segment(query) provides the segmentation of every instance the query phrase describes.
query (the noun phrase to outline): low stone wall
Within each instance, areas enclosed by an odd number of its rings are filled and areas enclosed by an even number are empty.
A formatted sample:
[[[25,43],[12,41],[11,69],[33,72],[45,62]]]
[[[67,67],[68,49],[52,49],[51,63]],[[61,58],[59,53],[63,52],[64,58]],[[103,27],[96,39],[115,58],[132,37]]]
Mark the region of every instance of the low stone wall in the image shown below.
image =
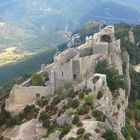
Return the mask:
[[[54,65],[54,63],[53,63],[49,65],[48,65],[43,69],[38,72],[37,73],[37,74],[41,74],[47,71],[49,73],[51,73],[51,71]],[[27,87],[31,86],[31,78],[28,79],[22,83],[19,85],[23,87]]]
[[[36,99],[36,94],[40,94],[40,97],[45,96],[46,96],[50,93],[48,93],[48,88],[46,87],[38,86],[24,87],[16,85],[15,85],[12,90],[10,96],[8,100],[7,98],[6,105],[6,110],[12,113],[17,113],[21,111],[25,106],[30,105],[35,103]]]

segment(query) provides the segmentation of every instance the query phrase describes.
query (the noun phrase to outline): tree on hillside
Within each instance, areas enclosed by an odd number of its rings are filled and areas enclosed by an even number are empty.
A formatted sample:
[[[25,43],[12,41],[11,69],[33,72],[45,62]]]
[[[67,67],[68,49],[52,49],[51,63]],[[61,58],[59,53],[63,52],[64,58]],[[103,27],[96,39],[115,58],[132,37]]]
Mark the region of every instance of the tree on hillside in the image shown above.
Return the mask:
[[[97,65],[96,70],[96,72],[102,74],[106,74],[107,78],[107,83],[111,91],[114,91],[119,89],[120,88],[126,89],[125,88],[125,83],[123,77],[124,76],[119,75],[119,72],[114,68],[110,68],[106,60],[102,60],[104,61],[100,61]]]
[[[101,136],[107,140],[118,140],[118,137],[116,133],[109,129],[110,130],[106,130],[106,132]]]

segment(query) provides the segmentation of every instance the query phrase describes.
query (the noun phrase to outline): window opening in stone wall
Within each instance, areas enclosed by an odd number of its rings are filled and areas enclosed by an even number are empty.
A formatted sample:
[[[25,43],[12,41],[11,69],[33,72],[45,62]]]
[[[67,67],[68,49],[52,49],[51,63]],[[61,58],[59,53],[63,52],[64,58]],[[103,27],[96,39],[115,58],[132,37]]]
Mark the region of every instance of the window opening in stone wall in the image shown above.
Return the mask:
[[[100,41],[105,42],[111,43],[111,37],[107,35],[103,35],[103,37],[102,35]]]
[[[73,76],[74,81],[75,79],[76,81],[77,76],[75,73]]]

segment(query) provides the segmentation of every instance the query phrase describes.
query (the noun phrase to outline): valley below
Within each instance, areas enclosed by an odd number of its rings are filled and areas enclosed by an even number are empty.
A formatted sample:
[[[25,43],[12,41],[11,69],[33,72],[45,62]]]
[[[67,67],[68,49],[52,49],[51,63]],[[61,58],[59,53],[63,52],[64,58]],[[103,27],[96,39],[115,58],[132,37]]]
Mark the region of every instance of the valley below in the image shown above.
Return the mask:
[[[11,79],[23,75],[28,71],[29,73],[35,71],[39,69],[44,60],[48,59],[47,55],[45,59],[45,54],[48,54],[52,49],[52,52],[56,51],[57,46],[69,41],[71,37],[71,34],[81,27],[83,25],[90,20],[92,21],[95,20],[102,23],[107,25],[114,24],[121,22],[126,22],[130,24],[135,24],[139,23],[140,12],[137,7],[137,2],[131,6],[131,0],[129,3],[113,0],[99,0],[98,3],[94,0],[89,0],[88,2],[85,0],[78,0],[70,2],[69,0],[64,1],[54,0],[55,1],[47,0],[26,0],[24,1],[11,0],[7,1],[2,1],[0,8],[1,15],[0,16],[0,70],[1,74],[0,79],[0,83],[3,84],[6,82],[7,76]],[[35,64],[33,57],[39,59]],[[10,73],[16,68],[16,72]],[[25,72],[25,68],[22,67],[27,67]],[[70,10],[74,8],[76,10]],[[30,66],[28,65],[30,61]]]
[[[14,47],[10,47],[3,50],[2,51],[0,54],[0,66],[2,66],[6,65],[10,63],[14,63],[20,60],[22,60],[26,58],[24,57],[28,57],[32,55],[33,55],[33,53],[27,52],[18,52],[16,51],[17,47],[13,46]]]

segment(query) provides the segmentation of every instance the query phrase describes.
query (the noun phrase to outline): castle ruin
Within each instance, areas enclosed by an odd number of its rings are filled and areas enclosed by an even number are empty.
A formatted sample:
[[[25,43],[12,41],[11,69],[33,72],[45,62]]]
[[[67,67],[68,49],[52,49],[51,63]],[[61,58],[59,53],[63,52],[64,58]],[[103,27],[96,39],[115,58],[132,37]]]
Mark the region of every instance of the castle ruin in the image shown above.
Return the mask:
[[[56,91],[61,87],[63,87],[65,83],[72,82],[79,84],[86,79],[87,79],[94,75],[96,66],[99,61],[102,60],[106,59],[111,67],[115,67],[119,72],[120,75],[123,75],[120,45],[120,40],[116,40],[114,36],[114,27],[112,26],[107,26],[107,27],[103,29],[98,33],[94,34],[94,36],[87,37],[86,39],[86,43],[82,45],[77,48],[70,48],[59,54],[54,57],[54,65],[51,71],[50,78],[50,91],[52,92]]]
[[[8,100],[6,104],[6,109],[10,111],[17,110],[21,110],[27,105],[35,102],[35,98],[36,94],[42,96],[46,96],[49,94],[53,94],[67,83],[71,82],[75,84],[75,89],[80,89],[86,86],[89,90],[90,89],[98,94],[100,91],[104,93],[103,98],[95,102],[97,108],[103,112],[106,117],[106,122],[109,126],[109,127],[113,129],[121,134],[121,128],[125,126],[125,110],[127,107],[127,101],[125,95],[125,90],[119,89],[118,97],[114,99],[107,85],[106,75],[102,74],[97,74],[95,70],[97,65],[99,61],[106,59],[110,67],[112,67],[119,71],[119,75],[123,75],[123,64],[121,57],[120,40],[116,40],[114,33],[114,26],[107,26],[99,32],[90,37],[86,37],[86,43],[76,48],[69,48],[62,52],[54,56],[54,63],[40,71],[39,74],[47,70],[49,74],[49,80],[45,85],[45,87],[31,87],[30,84],[31,79],[29,79],[20,85],[14,87]],[[118,109],[117,106],[121,106]],[[25,99],[26,100],[22,100],[22,98]],[[20,109],[18,108],[20,105]]]

